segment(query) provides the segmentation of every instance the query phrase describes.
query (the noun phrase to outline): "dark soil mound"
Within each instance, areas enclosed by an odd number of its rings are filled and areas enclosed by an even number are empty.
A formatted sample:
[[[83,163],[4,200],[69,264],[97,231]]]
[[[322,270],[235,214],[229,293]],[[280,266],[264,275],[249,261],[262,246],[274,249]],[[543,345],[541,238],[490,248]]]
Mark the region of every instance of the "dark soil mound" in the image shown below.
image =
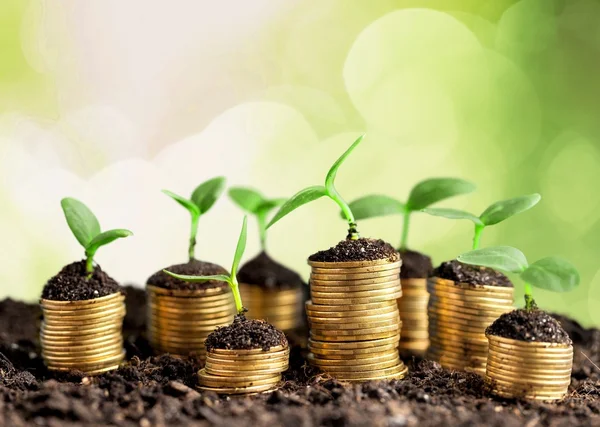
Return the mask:
[[[42,298],[50,300],[65,301],[76,301],[94,299],[109,295],[120,291],[121,289],[117,282],[105,273],[99,265],[95,266],[92,275],[88,279],[88,274],[86,270],[86,262],[83,260],[65,266],[58,274],[50,279],[43,289]]]
[[[217,348],[218,349],[256,349],[261,348],[266,352],[272,347],[282,345],[287,345],[287,341],[283,333],[267,322],[263,320],[252,320],[246,319],[244,315],[236,315],[232,324],[218,328],[207,337],[206,344],[207,349]]]
[[[400,278],[426,278],[430,276],[433,270],[432,262],[430,257],[419,252],[408,250],[401,250],[400,255],[402,262],[402,266],[400,274]]]
[[[386,259],[391,262],[399,261],[399,253],[388,243],[379,239],[359,238],[361,239],[353,240],[348,239],[341,241],[335,246],[327,250],[317,252],[309,257],[309,261],[324,262],[335,262],[364,261],[379,260]]]
[[[487,328],[486,333],[493,335],[517,340],[533,342],[547,342],[563,344],[572,344],[571,340],[566,332],[557,320],[545,312],[537,309],[532,310],[518,309],[502,315]]]
[[[486,267],[476,266],[461,263],[455,259],[451,261],[444,262],[433,271],[433,276],[453,281],[475,285],[482,285],[506,287],[513,287],[512,282],[502,273]]]
[[[160,270],[154,274],[147,280],[147,284],[167,289],[176,290],[195,290],[213,288],[219,288],[228,286],[226,282],[216,281],[209,281],[202,283],[190,283],[175,278],[167,274]],[[224,274],[226,275],[230,274],[224,268],[216,264],[197,260],[192,260],[184,264],[179,264],[170,266],[163,269],[177,274],[184,275],[193,275],[200,276]]]
[[[261,286],[267,289],[289,289],[301,287],[305,285],[299,274],[289,269],[275,261],[265,252],[261,252],[260,254],[246,263],[239,271],[237,277],[239,282],[254,285]]]

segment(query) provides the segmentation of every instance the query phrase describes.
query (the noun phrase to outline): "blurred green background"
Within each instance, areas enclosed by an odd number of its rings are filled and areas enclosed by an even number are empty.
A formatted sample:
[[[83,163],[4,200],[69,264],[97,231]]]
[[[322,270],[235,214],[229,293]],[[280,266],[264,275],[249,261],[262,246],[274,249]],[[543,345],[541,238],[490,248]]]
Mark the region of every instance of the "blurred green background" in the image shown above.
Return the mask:
[[[583,282],[578,290],[564,295],[536,292],[541,307],[571,315],[586,325],[600,325],[600,143],[600,2],[596,0],[468,0],[347,2],[343,0],[258,1],[250,6],[234,2],[181,1],[174,5],[149,5],[145,2],[49,2],[42,0],[3,0],[0,4],[0,204],[0,295],[35,300],[45,280],[80,252],[63,223],[57,203],[61,196],[71,194],[84,198],[109,225],[133,228],[136,238],[99,254],[100,263],[120,281],[141,284],[152,272],[184,257],[187,217],[157,191],[165,186],[185,193],[197,183],[216,174],[228,175],[231,184],[258,186],[271,196],[288,196],[304,186],[320,184],[329,165],[360,132],[368,137],[338,174],[338,189],[349,200],[374,191],[405,199],[414,182],[430,176],[456,176],[475,181],[479,191],[443,204],[479,213],[493,201],[539,191],[543,201],[531,211],[486,231],[481,245],[508,244],[522,249],[531,261],[549,255],[563,255],[579,268]],[[324,201],[300,210],[272,229],[269,250],[277,258],[307,275],[305,257],[342,239],[346,230],[333,205]],[[413,248],[433,255],[436,264],[470,248],[471,224],[415,215],[409,242]],[[201,227],[203,257],[228,265],[241,213],[224,199]],[[399,243],[401,218],[392,217],[360,223],[361,233]],[[259,247],[255,241],[248,256]]]

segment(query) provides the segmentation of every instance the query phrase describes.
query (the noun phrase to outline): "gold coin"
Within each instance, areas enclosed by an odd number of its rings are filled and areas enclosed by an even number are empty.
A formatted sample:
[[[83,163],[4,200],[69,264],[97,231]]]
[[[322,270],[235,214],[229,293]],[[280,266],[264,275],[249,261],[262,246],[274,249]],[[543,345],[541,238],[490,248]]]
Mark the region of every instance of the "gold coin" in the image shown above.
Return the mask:
[[[45,318],[68,319],[79,318],[77,319],[86,318],[94,318],[100,316],[109,316],[115,313],[119,314],[125,310],[125,304],[121,300],[116,300],[109,305],[101,306],[92,306],[92,308],[77,309],[73,310],[61,308],[62,309],[56,309],[42,308],[42,311]]]
[[[81,354],[61,355],[57,356],[46,352],[42,352],[43,358],[51,363],[71,363],[75,364],[80,363],[86,363],[98,361],[102,361],[107,358],[114,357],[118,357],[123,351],[122,347],[117,349],[108,349],[105,351],[85,354]]]
[[[121,362],[125,357],[125,351],[101,358],[96,358],[98,359],[91,358],[87,360],[75,360],[71,361],[65,360],[57,361],[59,360],[45,358],[46,363],[50,366],[55,367],[72,367],[76,369],[84,371],[87,369],[93,370],[102,368],[106,366]]]
[[[387,360],[380,362],[370,363],[366,362],[361,364],[347,366],[345,365],[330,365],[326,366],[322,364],[314,365],[325,372],[332,374],[341,373],[369,373],[378,371],[382,369],[391,368],[401,363],[397,354],[395,358]],[[314,362],[310,360],[311,364]]]
[[[419,331],[405,330],[403,329],[401,333],[401,341],[403,338],[410,339],[428,339],[429,335],[428,331]]]
[[[429,324],[439,329],[449,329],[471,334],[485,334],[485,331],[489,324],[480,324],[474,323],[473,325],[469,326],[465,324],[454,322],[447,320],[441,320],[434,317],[429,317]]]
[[[263,360],[272,359],[285,358],[289,357],[289,348],[286,348],[283,350],[272,352],[266,352],[254,354],[241,354],[235,355],[216,353],[212,351],[210,353],[210,357],[215,359],[224,360],[230,360],[234,362],[239,361],[244,361]]]
[[[327,336],[318,334],[311,332],[310,337],[315,340],[334,342],[345,342],[366,340],[370,340],[386,338],[399,337],[399,333],[396,329],[396,331],[359,335],[349,335]]]
[[[244,376],[239,378],[235,377],[224,377],[211,375],[206,372],[206,369],[201,369],[198,373],[199,380],[201,384],[208,386],[222,387],[227,386],[239,387],[244,385],[249,386],[256,385],[271,384],[279,382],[281,379],[281,374],[262,376]]]
[[[397,292],[395,293],[390,293],[386,295],[374,296],[362,298],[324,298],[312,296],[312,301],[316,304],[321,304],[335,306],[349,306],[356,307],[365,304],[371,304],[380,302],[391,301],[395,303],[395,299],[401,295],[401,292]]]
[[[541,355],[536,356],[532,355],[528,356],[516,356],[498,353],[494,347],[490,347],[489,357],[496,360],[502,364],[511,364],[525,367],[529,367],[533,369],[538,366],[570,366],[573,361],[573,356],[553,357],[548,358]]]
[[[400,268],[376,272],[359,272],[329,273],[318,273],[311,271],[310,279],[313,279],[327,281],[351,281],[363,279],[367,279],[387,277],[390,280],[399,280]]]
[[[517,371],[521,372],[526,371],[532,374],[539,373],[545,374],[548,373],[553,372],[557,374],[561,373],[570,373],[572,369],[572,360],[568,360],[563,362],[549,362],[542,358],[535,360],[529,360],[524,363],[507,360],[498,356],[497,358],[495,354],[488,354],[488,363],[500,369],[504,369],[508,371]]]
[[[397,348],[397,344],[390,344],[372,348],[345,350],[337,350],[314,348],[309,348],[313,358],[330,360],[341,359],[367,359],[376,356],[392,353],[398,353]]]
[[[392,264],[395,263],[400,263],[401,265],[401,260],[397,260],[391,261],[388,259],[381,259],[379,260],[351,261],[341,262],[323,262],[313,261],[307,260],[308,264],[312,267],[319,268],[358,268],[379,266]]]
[[[468,296],[443,292],[438,290],[430,299],[434,299],[442,301],[448,304],[458,304],[460,303],[480,306],[485,307],[498,307],[513,306],[513,300],[508,298],[497,298],[478,296]]]
[[[427,284],[427,278],[401,278],[402,284],[404,288],[404,286],[408,287],[412,287],[421,289],[425,289]]]
[[[246,366],[259,367],[270,367],[281,366],[289,364],[289,356],[284,356],[276,358],[271,358],[263,360],[230,360],[214,358],[211,353],[207,353],[207,363],[210,362],[211,366],[215,366],[230,367],[234,368],[242,363]],[[241,368],[241,370],[245,370],[245,368]]]
[[[198,388],[205,391],[210,391],[214,392],[218,394],[241,394],[258,393],[271,391],[277,388],[277,383],[273,384],[259,385],[256,386],[244,387],[239,388],[235,387],[212,387],[200,385]]]
[[[549,386],[564,387],[566,390],[570,384],[570,376],[567,380],[561,379],[557,380],[547,379],[521,379],[513,377],[508,377],[495,373],[489,376],[497,383],[509,385],[516,386],[514,385],[531,386]]]
[[[377,322],[353,323],[335,323],[331,324],[325,323],[316,323],[309,320],[310,328],[316,331],[339,331],[341,332],[347,330],[351,333],[360,330],[374,330],[378,328],[391,327],[399,328],[401,324],[399,317],[385,321]]]
[[[353,290],[339,292],[334,289],[328,288],[323,292],[318,290],[318,287],[313,287],[311,290],[311,297],[332,298],[362,298],[376,296],[386,296],[397,292],[401,292],[400,286],[393,286],[389,288],[378,289],[376,288],[371,290],[361,291],[351,291]]]
[[[335,373],[335,377],[341,381],[348,380],[354,381],[355,380],[367,381],[372,380],[376,380],[390,378],[400,374],[406,375],[407,369],[401,361],[398,365],[388,368],[373,371],[361,372],[343,372]]]
[[[212,375],[228,377],[238,377],[242,374],[239,370],[235,369],[228,370],[219,368],[220,369],[210,368],[209,366],[205,366],[206,372]],[[272,368],[268,369],[264,369],[249,371],[256,375],[263,375],[280,373],[288,369],[278,368]]]
[[[84,371],[85,374],[89,376],[93,376],[102,374],[111,371],[118,369],[120,364],[115,364],[101,368],[92,370],[88,370]],[[70,367],[56,367],[48,366],[48,369],[52,371],[56,371],[61,372],[70,371],[73,369]]]
[[[310,264],[312,267],[311,271],[315,273],[329,273],[333,274],[346,273],[348,272],[353,273],[360,273],[377,272],[382,271],[399,269],[401,266],[401,261],[396,261],[396,262],[377,264],[363,266],[353,267],[344,266],[322,267],[316,265]],[[326,263],[329,264],[340,264],[338,263]]]
[[[528,372],[522,368],[515,370],[504,369],[504,367],[498,367],[492,364],[488,364],[486,368],[489,375],[514,381],[516,383],[534,381],[548,381],[546,380],[557,381],[561,380],[564,382],[570,383],[571,379],[571,369],[558,371],[552,370],[548,370],[544,373],[538,372],[534,373]]]
[[[463,313],[459,311],[450,311],[433,307],[433,309],[429,310],[428,313],[429,316],[436,316],[441,318],[445,318],[456,319],[460,321],[465,321],[467,322],[475,320],[481,323],[493,323],[499,316],[498,314],[494,314],[490,315],[486,314],[474,314],[471,312],[467,312]]]
[[[217,327],[226,325],[230,323],[233,319],[233,318],[228,322],[223,322],[219,321],[215,322],[209,321],[203,322],[199,321],[195,322],[177,322],[169,321],[165,319],[151,319],[150,322],[151,325],[157,328],[172,329],[183,329],[187,331],[194,332],[213,331]]]
[[[85,356],[94,355],[103,352],[122,350],[123,346],[123,341],[116,341],[116,342],[106,345],[98,347],[84,347],[83,349],[79,348],[69,347],[64,347],[60,349],[54,349],[42,348],[42,355],[47,355],[52,357],[77,356]]]
[[[149,298],[148,302],[149,306],[158,309],[162,309],[174,311],[183,311],[198,312],[207,309],[215,309],[219,308],[224,311],[228,310],[233,304],[233,302],[230,298],[213,300],[208,301],[202,300],[180,301],[171,301],[163,299],[154,300]]]
[[[412,341],[401,339],[398,349],[403,350],[416,352],[423,353],[428,349],[429,345],[429,340],[418,340]]]
[[[397,309],[397,304],[395,300],[384,301],[366,304],[357,304],[352,307],[334,307],[326,305],[315,304],[309,299],[305,304],[307,311],[326,312],[334,312],[336,313],[346,311],[358,312],[359,311],[368,311],[382,309],[390,309],[394,310]],[[338,316],[343,316],[343,314],[338,314]]]
[[[435,287],[437,288],[442,287],[453,290],[458,289],[462,289],[467,290],[473,292],[482,292],[482,291],[495,293],[498,294],[505,294],[514,293],[514,288],[510,287],[489,285],[475,285],[467,283],[462,283],[456,282],[449,280],[436,277],[428,278],[428,287]]]
[[[373,364],[382,363],[390,361],[396,361],[399,359],[398,352],[396,351],[390,353],[384,353],[379,356],[372,355],[370,358],[359,358],[333,359],[319,358],[312,356],[309,352],[308,361],[313,365],[327,369],[330,367],[350,367],[367,366]]]
[[[371,316],[396,316],[399,312],[396,306],[391,305],[386,308],[375,309],[371,310],[343,311],[335,312],[337,311],[320,311],[306,310],[308,317],[320,319],[326,318],[332,321],[343,321],[344,319],[359,318],[363,318]]]
[[[270,349],[266,351],[260,348],[252,349],[224,349],[214,348],[210,350],[213,353],[218,354],[229,355],[233,357],[258,354],[275,353],[284,350],[289,350],[287,343],[285,346],[281,345],[275,346],[270,347]]]
[[[98,319],[98,321],[90,322],[79,322],[79,324],[48,324],[47,322],[43,321],[41,325],[41,329],[55,333],[69,332],[72,331],[81,334],[92,331],[96,331],[100,328],[111,328],[109,327],[121,328],[123,322],[123,318],[110,318],[108,319]]]
[[[104,334],[87,337],[86,336],[74,337],[49,338],[40,336],[40,341],[43,347],[60,346],[80,346],[91,345],[101,343],[112,342],[113,340],[122,339],[122,335],[121,331],[115,331],[114,333],[108,334]]]
[[[399,279],[395,276],[391,278],[391,277],[384,276],[386,277],[363,279],[348,280],[344,281],[324,280],[317,278],[310,277],[309,282],[310,287],[315,286],[327,286],[331,287],[342,286],[340,287],[349,286],[367,285],[382,284],[386,284],[388,285],[395,284],[400,287]]]
[[[273,370],[280,372],[287,370],[289,366],[289,360],[276,361],[268,360],[260,362],[258,361],[242,363],[230,363],[216,362],[212,359],[207,358],[205,367],[210,374],[211,372],[224,371],[237,372],[241,375],[245,373],[252,372],[270,371]]]
[[[147,284],[147,288],[148,294],[157,294],[161,296],[165,296],[183,298],[195,298],[223,294],[231,294],[231,291],[227,285],[225,284],[222,286],[213,287],[194,290],[184,289],[168,289]]]
[[[313,352],[319,348],[326,350],[328,349],[333,350],[344,350],[363,349],[379,347],[379,346],[393,344],[397,344],[399,340],[399,335],[393,335],[393,336],[384,338],[368,339],[362,341],[348,342],[328,342],[309,338],[308,343]]]
[[[323,329],[315,327],[311,327],[310,332],[319,335],[334,336],[347,335],[358,335],[373,334],[391,331],[399,331],[399,322],[394,322],[390,325],[370,328],[362,327],[347,330],[341,329],[336,328],[331,330],[327,329]]]
[[[572,347],[545,347],[533,345],[529,346],[525,345],[517,345],[507,344],[494,340],[489,340],[489,346],[497,350],[499,352],[503,352],[513,356],[517,355],[524,356],[530,356],[542,354],[544,358],[548,358],[557,357],[557,358],[572,357],[573,353]],[[526,344],[530,342],[522,342]]]
[[[339,324],[355,323],[374,322],[378,322],[398,319],[398,312],[395,310],[391,310],[387,313],[363,316],[335,317],[322,317],[310,315],[308,317],[309,322],[316,323]]]
[[[366,285],[335,286],[325,286],[311,285],[311,292],[321,292],[323,293],[342,292],[344,293],[349,292],[382,291],[386,290],[389,291],[396,291],[401,288],[397,282],[390,282],[389,284],[385,283]]]
[[[111,294],[105,296],[92,299],[72,301],[53,300],[45,299],[40,299],[40,304],[42,307],[57,308],[66,308],[71,309],[76,307],[80,307],[103,304],[112,300],[116,299],[124,301],[125,296],[119,292]]]
[[[488,334],[488,339],[495,344],[500,345],[506,345],[506,349],[514,349],[517,347],[528,349],[533,348],[541,348],[546,351],[550,351],[552,352],[557,351],[572,352],[573,348],[570,344],[553,343],[533,341],[524,341],[508,338],[502,337],[495,335]]]

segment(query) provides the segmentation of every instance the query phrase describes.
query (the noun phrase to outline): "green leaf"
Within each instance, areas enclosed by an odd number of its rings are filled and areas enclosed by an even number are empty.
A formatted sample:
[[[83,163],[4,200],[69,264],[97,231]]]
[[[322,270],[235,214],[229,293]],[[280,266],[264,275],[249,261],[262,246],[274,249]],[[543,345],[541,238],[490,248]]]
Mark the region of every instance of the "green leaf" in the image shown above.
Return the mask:
[[[277,198],[275,199],[270,199],[265,201],[258,206],[256,210],[257,215],[265,215],[273,209],[277,207],[282,206],[287,200],[288,199],[281,198]]]
[[[360,143],[363,139],[365,135],[360,135],[354,142],[338,159],[333,165],[330,169],[326,177],[326,181],[325,186],[329,192],[335,193],[334,184],[335,178],[338,170],[341,165]]]
[[[215,177],[199,185],[192,193],[191,199],[198,208],[201,214],[205,214],[214,204],[224,191],[226,182],[225,177]]]
[[[200,216],[200,211],[198,207],[192,201],[187,199],[172,192],[167,190],[162,190],[163,193],[167,195],[173,199],[188,210],[192,216],[192,217],[196,218]]]
[[[503,221],[510,217],[527,210],[536,205],[540,201],[541,197],[538,193],[522,196],[516,198],[500,201],[493,204],[486,209],[480,216],[481,221],[487,226],[493,225]]]
[[[94,237],[90,243],[86,247],[86,253],[93,256],[99,247],[106,245],[112,242],[117,239],[127,237],[133,235],[131,231],[124,229],[113,229],[101,233]]]
[[[163,270],[163,272],[175,278],[179,279],[183,281],[194,283],[203,283],[209,281],[221,281],[229,283],[231,282],[231,278],[226,275],[216,275],[204,276],[182,275],[177,274],[171,272],[167,270]]]
[[[313,186],[302,190],[293,196],[283,204],[279,210],[267,226],[267,230],[269,228],[282,218],[294,210],[303,205],[327,195],[326,187],[320,186]]]
[[[85,248],[101,231],[99,221],[89,208],[85,204],[74,198],[65,198],[61,200],[61,204],[67,223],[69,227],[80,244]]]
[[[245,250],[247,237],[247,216],[244,216],[243,221],[242,228],[240,232],[232,266],[231,271],[231,277],[233,278],[237,276],[237,272],[240,262]]]
[[[420,210],[423,212],[430,214],[430,215],[442,217],[450,219],[464,219],[469,220],[473,222],[478,225],[484,225],[478,217],[465,211],[458,210],[454,209],[444,208],[428,208]]]
[[[405,211],[405,205],[400,201],[384,195],[369,195],[358,199],[350,203],[349,206],[354,215],[356,220],[395,214],[403,214]],[[345,217],[343,211],[341,214],[344,219]]]
[[[254,190],[249,188],[239,187],[231,187],[228,193],[231,199],[241,208],[246,211],[251,213],[256,214],[259,207],[266,201],[264,197],[258,192]]]
[[[547,257],[533,263],[521,274],[521,278],[535,287],[556,292],[566,292],[575,288],[579,285],[580,279],[579,273],[575,267],[567,261],[559,257]]]
[[[475,185],[465,180],[453,178],[432,178],[420,182],[411,190],[407,204],[407,209],[414,211],[423,209],[433,204],[448,198],[455,196],[472,192],[476,189]]]
[[[515,248],[507,246],[500,246],[480,249],[468,252],[458,256],[457,260],[463,263],[468,264],[482,266],[513,273],[521,273],[527,268],[528,264],[526,257],[521,251]]]

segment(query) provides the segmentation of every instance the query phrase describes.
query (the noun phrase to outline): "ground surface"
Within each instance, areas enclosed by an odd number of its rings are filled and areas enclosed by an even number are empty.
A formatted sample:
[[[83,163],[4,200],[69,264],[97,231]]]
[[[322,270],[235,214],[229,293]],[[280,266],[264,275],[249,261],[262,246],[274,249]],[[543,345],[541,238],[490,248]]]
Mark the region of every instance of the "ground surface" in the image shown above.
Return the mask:
[[[576,345],[573,379],[569,396],[557,404],[543,404],[497,399],[490,396],[480,378],[472,374],[448,371],[429,361],[407,360],[412,372],[404,381],[375,382],[358,385],[345,385],[318,375],[304,364],[304,350],[297,344],[293,349],[291,359],[292,368],[286,374],[286,381],[281,390],[272,393],[243,398],[220,398],[212,393],[203,393],[195,390],[197,366],[192,362],[180,360],[167,356],[151,357],[149,347],[143,336],[145,303],[143,291],[129,291],[125,331],[129,363],[117,371],[94,378],[87,378],[75,373],[57,376],[46,371],[39,354],[37,331],[40,313],[37,306],[7,301],[0,302],[0,367],[0,426],[44,425],[57,426],[95,425],[148,426],[204,425],[269,427],[284,426],[450,426],[600,426],[600,370],[593,365],[600,365],[600,331],[583,329],[569,319],[560,319]],[[297,335],[289,338],[296,343],[302,341]]]

